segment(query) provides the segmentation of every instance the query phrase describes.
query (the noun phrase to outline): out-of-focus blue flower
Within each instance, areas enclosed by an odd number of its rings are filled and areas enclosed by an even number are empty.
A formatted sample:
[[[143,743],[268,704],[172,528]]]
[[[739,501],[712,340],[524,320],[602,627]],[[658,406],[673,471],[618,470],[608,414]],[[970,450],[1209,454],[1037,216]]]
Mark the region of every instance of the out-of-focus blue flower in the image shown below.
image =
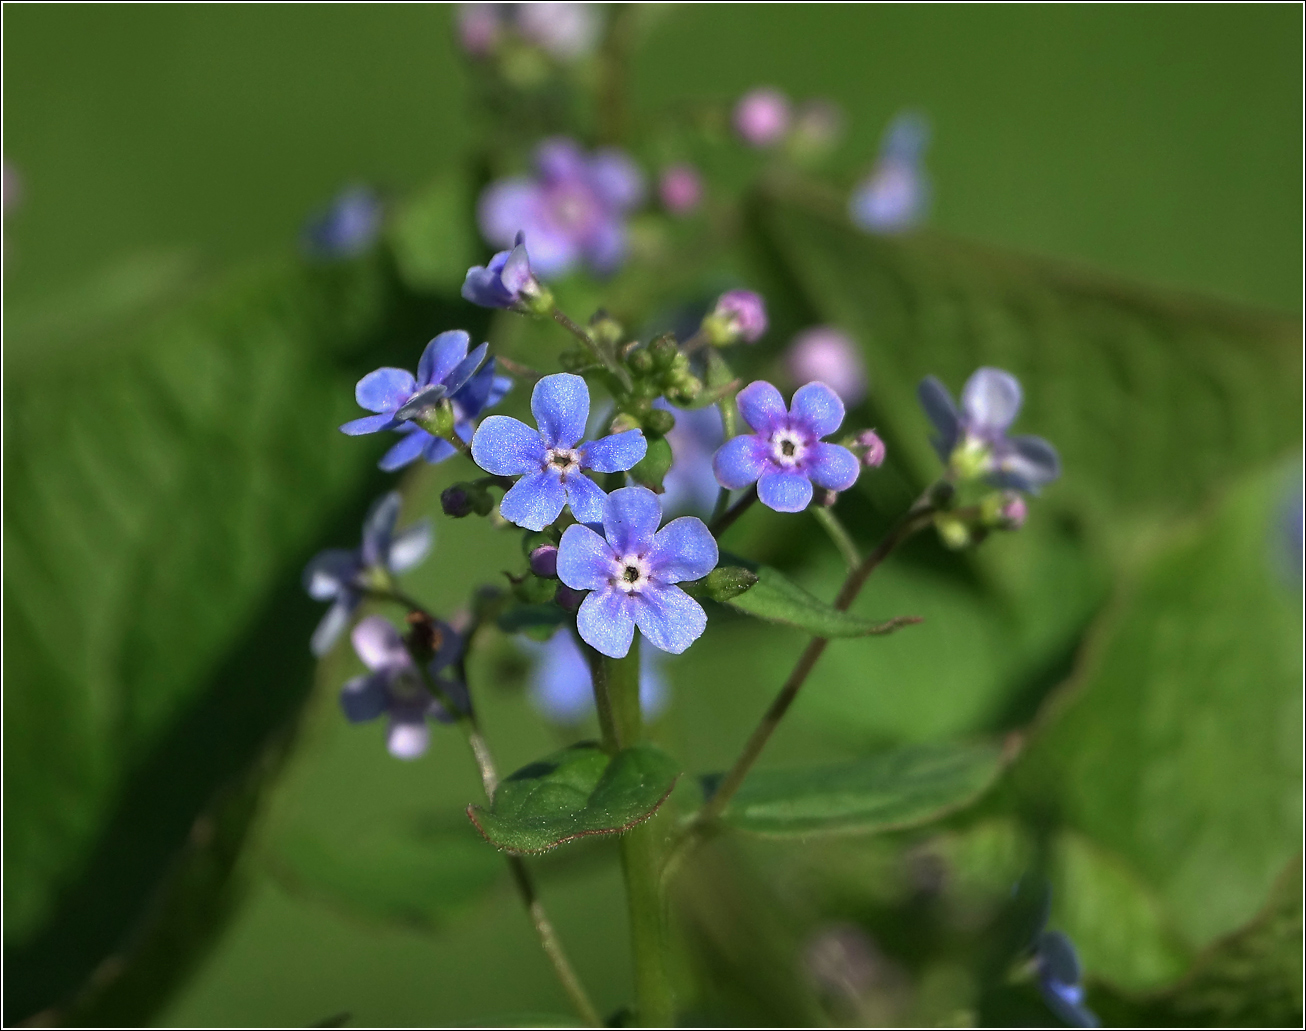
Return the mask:
[[[312,217],[302,231],[302,246],[307,253],[315,257],[333,259],[355,257],[367,251],[374,243],[382,226],[383,207],[379,197],[367,186],[353,186],[342,191],[326,210]]]
[[[485,239],[495,246],[513,247],[518,233],[524,232],[531,243],[531,263],[538,274],[547,278],[565,273],[582,261],[598,274],[609,274],[621,265],[627,250],[626,216],[645,199],[644,175],[623,152],[607,147],[587,156],[574,142],[564,137],[545,140],[536,151],[536,177],[513,177],[492,183],[482,194],[478,204],[478,220]]]
[[[482,469],[494,475],[522,477],[501,499],[500,514],[511,523],[538,531],[555,521],[567,504],[580,522],[595,522],[602,517],[605,493],[583,470],[607,473],[628,471],[644,457],[648,447],[641,430],[634,429],[581,444],[590,407],[589,389],[582,377],[566,372],[543,377],[533,389],[531,404],[538,430],[508,416],[492,416],[484,420],[473,436],[471,446],[473,458]]]
[[[1100,1024],[1097,1017],[1083,1005],[1084,993],[1081,983],[1082,975],[1080,964],[1073,945],[1065,935],[1057,931],[1043,931],[1037,938],[1035,946],[1035,966],[1040,991],[1046,1003],[1061,1020],[1074,1027],[1097,1028]]]
[[[496,362],[492,358],[461,388],[451,395],[451,401],[455,431],[463,441],[470,442],[475,430],[474,420],[485,410],[498,404],[511,389],[513,382],[510,378],[496,374]],[[378,465],[384,472],[396,471],[420,457],[432,464],[442,462],[456,453],[456,448],[448,441],[431,433],[412,422],[406,422],[395,430],[403,437],[382,458]]]
[[[1034,492],[1060,475],[1060,462],[1055,448],[1043,438],[1032,436],[1008,436],[1007,431],[1018,415],[1023,399],[1020,384],[1014,376],[997,368],[982,367],[969,378],[962,392],[960,413],[944,385],[932,375],[923,380],[918,389],[919,400],[937,432],[933,442],[937,452],[954,474],[964,479],[982,476],[996,486]]]
[[[896,117],[886,131],[877,163],[871,174],[854,191],[850,200],[850,215],[856,225],[870,232],[895,233],[911,228],[921,220],[929,203],[929,182],[923,167],[923,156],[929,137],[928,125],[922,117],[913,113],[904,113]]]
[[[323,656],[343,631],[362,600],[367,586],[386,587],[390,577],[415,567],[430,553],[432,530],[429,520],[421,519],[398,533],[394,532],[401,505],[399,492],[389,492],[373,504],[364,522],[361,547],[357,549],[327,549],[315,556],[304,569],[303,584],[308,594],[316,600],[333,602],[311,637],[312,654]]]
[[[723,441],[724,431],[720,412],[715,405],[697,409],[677,409],[660,398],[653,405],[674,413],[676,421],[674,427],[665,436],[672,449],[672,465],[663,480],[664,491],[661,496],[663,510],[667,515],[690,514],[706,518],[714,509],[719,488],[712,465],[712,457]]]
[[[525,242],[525,234],[520,232],[516,235],[513,248],[494,254],[487,266],[475,266],[467,272],[461,292],[462,297],[470,302],[484,307],[508,309],[524,313],[539,312],[545,299],[551,305],[552,297],[533,275]]]
[[[701,635],[707,623],[703,607],[675,584],[702,578],[715,567],[719,556],[716,543],[703,521],[693,517],[677,517],[660,530],[661,508],[658,495],[643,487],[628,487],[611,492],[602,508],[603,536],[580,523],[568,527],[560,540],[557,567],[560,581],[574,590],[589,590],[577,614],[577,630],[584,641],[604,655],[620,659],[628,653],[636,625],[650,645],[673,654],[680,654]]]
[[[823,382],[834,390],[846,405],[853,406],[863,399],[867,392],[867,373],[860,350],[848,335],[837,329],[827,326],[816,326],[796,334],[788,349],[785,358],[786,367],[795,381],[801,383],[813,381]]]
[[[736,399],[742,417],[755,433],[737,436],[726,442],[714,457],[714,470],[721,485],[729,489],[743,489],[756,481],[759,501],[778,512],[799,512],[806,508],[813,496],[813,484],[828,490],[843,491],[854,485],[860,470],[858,460],[849,449],[820,439],[837,431],[845,415],[843,403],[831,388],[822,383],[809,383],[795,391],[788,411],[779,391],[769,382],[755,381],[740,391]]]
[[[760,148],[770,147],[779,143],[788,133],[792,119],[792,112],[789,99],[782,91],[768,87],[759,87],[745,94],[738,102],[734,110],[733,121],[737,133],[749,145]]]
[[[558,723],[573,724],[580,722],[593,710],[594,704],[591,672],[572,629],[564,626],[544,643],[521,639],[520,645],[534,661],[528,679],[530,697],[535,707],[548,718]],[[665,652],[651,648],[640,651],[640,703],[645,719],[653,719],[665,708],[668,691],[661,667]]]
[[[396,758],[415,759],[426,752],[429,741],[428,718],[451,723],[457,718],[428,689],[396,629],[381,616],[369,616],[358,623],[351,636],[354,648],[369,672],[347,681],[339,694],[341,707],[349,722],[366,722],[384,715],[388,717],[387,748]],[[439,623],[436,627],[440,642],[428,670],[445,698],[457,709],[466,712],[468,707],[467,689],[458,678],[446,678],[442,673],[460,657],[463,644],[461,637],[447,624]]]

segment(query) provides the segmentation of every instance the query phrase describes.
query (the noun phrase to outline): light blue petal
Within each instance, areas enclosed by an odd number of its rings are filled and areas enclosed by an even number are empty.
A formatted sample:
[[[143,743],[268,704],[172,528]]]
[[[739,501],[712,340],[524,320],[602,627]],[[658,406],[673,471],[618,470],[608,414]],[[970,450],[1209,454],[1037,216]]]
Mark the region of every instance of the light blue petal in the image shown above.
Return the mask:
[[[387,708],[387,675],[383,673],[371,673],[352,678],[343,685],[339,697],[340,705],[347,720],[352,723],[366,722],[379,717]]]
[[[339,427],[342,433],[352,436],[365,435],[393,428],[399,424],[390,414],[379,414],[359,418],[346,423]]]
[[[524,233],[519,232],[516,244],[506,259],[501,270],[500,279],[503,288],[515,301],[523,290],[533,285],[534,279],[527,250],[524,244]]]
[[[685,516],[672,520],[656,534],[652,547],[647,556],[652,576],[661,582],[672,583],[699,579],[715,568],[719,557],[717,544],[704,522],[696,517]]]
[[[764,440],[752,435],[740,435],[726,442],[714,455],[712,465],[717,481],[729,490],[742,489],[754,483],[769,467],[770,448]]]
[[[443,382],[421,387],[402,405],[393,413],[397,419],[405,420],[414,419],[420,416],[424,410],[446,399],[450,392]]]
[[[621,433],[613,434],[585,444],[580,449],[582,467],[604,473],[623,472],[630,469],[645,457],[648,445],[640,429],[632,429]]]
[[[430,341],[424,350],[419,362],[416,380],[420,388],[443,382],[458,364],[467,356],[470,339],[469,334],[462,330],[449,330],[438,335]]]
[[[577,630],[583,640],[600,653],[613,658],[622,658],[628,653],[633,637],[635,623],[631,613],[631,596],[609,587],[603,589],[590,591],[577,612]]]
[[[478,466],[493,475],[519,475],[534,471],[539,471],[545,459],[545,448],[539,433],[515,418],[496,415],[486,418],[477,428],[471,443],[472,455]]]
[[[377,499],[369,510],[363,524],[361,557],[365,566],[376,566],[381,564],[388,551],[391,538],[401,508],[402,500],[401,495],[396,491],[391,491]]]
[[[500,504],[500,513],[507,521],[538,532],[555,521],[561,513],[566,501],[566,491],[559,476],[555,472],[537,469],[523,476],[504,496]]]
[[[825,437],[837,431],[845,416],[844,405],[837,393],[823,382],[812,382],[801,387],[793,394],[791,409],[793,420],[803,426],[817,438]]]
[[[1016,418],[1022,403],[1022,393],[1020,385],[1014,376],[1002,370],[983,366],[971,376],[963,389],[961,403],[969,429],[996,436],[1002,434]]]
[[[1018,436],[1008,439],[1006,447],[999,452],[997,459],[997,473],[989,478],[999,485],[1035,492],[1041,487],[1057,479],[1061,472],[1059,456],[1054,446],[1040,437],[1030,436]]]
[[[531,408],[540,430],[540,436],[547,447],[573,448],[583,435],[590,406],[590,397],[587,385],[582,377],[568,372],[544,376],[536,385],[532,393]]]
[[[339,596],[336,601],[326,612],[313,633],[310,642],[311,653],[320,658],[330,650],[347,627],[353,612],[360,600],[351,591]]]
[[[768,434],[776,423],[783,421],[789,415],[783,399],[777,388],[768,382],[759,380],[751,383],[740,391],[735,399],[740,413],[745,422],[757,433]]]
[[[602,489],[587,476],[579,472],[573,472],[565,478],[564,483],[567,493],[568,504],[577,520],[584,523],[596,523],[602,520],[605,501],[607,496]]]
[[[319,552],[306,566],[303,575],[303,585],[310,597],[319,602],[336,598],[340,591],[353,580],[361,568],[359,554],[353,550],[335,548]]]
[[[646,551],[651,547],[661,519],[661,505],[658,496],[651,490],[637,485],[618,489],[609,494],[604,508],[602,521],[607,540],[617,554],[622,556]]]
[[[611,216],[600,220],[587,235],[584,246],[585,259],[593,271],[601,276],[607,276],[615,272],[624,261],[628,248],[628,233],[624,222],[617,217]]]
[[[422,519],[394,535],[390,545],[387,565],[392,573],[401,573],[421,563],[429,553],[433,542],[433,529],[429,520]]]
[[[804,510],[811,501],[813,494],[812,484],[806,477],[796,472],[769,471],[763,474],[758,480],[758,497],[763,504],[779,512],[799,512]]]
[[[464,386],[453,395],[456,412],[463,419],[474,419],[483,411],[487,404],[497,378],[495,374],[495,360],[490,360],[479,369]]]
[[[506,376],[495,375],[484,408],[496,406],[512,389],[514,382],[510,377]]]
[[[406,424],[412,428],[404,433],[402,438],[386,452],[378,464],[379,469],[388,472],[393,472],[409,464],[421,456],[423,449],[429,441],[438,439],[414,424]]]
[[[411,665],[411,661],[398,630],[382,616],[372,615],[363,619],[355,626],[351,635],[351,642],[359,658],[368,669],[373,671],[398,669]]]
[[[488,351],[488,343],[482,343],[455,366],[443,380],[447,393],[451,396],[464,387],[484,362]]]
[[[674,654],[681,654],[702,635],[707,623],[706,615],[700,604],[678,587],[671,585],[654,585],[634,597],[634,615],[636,624],[647,641],[658,649]]]
[[[606,587],[614,574],[617,560],[611,547],[604,538],[587,526],[573,524],[564,531],[558,547],[557,560],[557,574],[562,583],[575,590],[594,590]]]
[[[955,448],[959,434],[959,417],[950,394],[940,381],[932,376],[926,376],[918,386],[918,397],[925,412],[936,431],[936,436],[932,438],[932,442],[941,459],[946,462]]]
[[[405,403],[416,389],[416,382],[412,374],[406,370],[390,367],[382,367],[364,376],[356,386],[355,394],[357,403],[369,411],[390,413]]]
[[[857,480],[861,466],[856,457],[847,448],[826,442],[817,442],[810,451],[805,464],[808,476],[814,485],[830,490],[841,491],[849,489]]]

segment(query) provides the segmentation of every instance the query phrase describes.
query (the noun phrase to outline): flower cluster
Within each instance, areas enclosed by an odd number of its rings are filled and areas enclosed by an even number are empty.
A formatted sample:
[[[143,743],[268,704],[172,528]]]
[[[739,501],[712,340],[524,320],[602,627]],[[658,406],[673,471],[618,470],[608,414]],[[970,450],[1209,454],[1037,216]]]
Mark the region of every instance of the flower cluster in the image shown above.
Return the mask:
[[[465,3],[459,5],[456,24],[459,40],[464,50],[473,57],[486,58],[513,44],[535,47],[559,61],[572,62],[591,53],[603,27],[596,5],[571,2],[543,2],[539,3]]]

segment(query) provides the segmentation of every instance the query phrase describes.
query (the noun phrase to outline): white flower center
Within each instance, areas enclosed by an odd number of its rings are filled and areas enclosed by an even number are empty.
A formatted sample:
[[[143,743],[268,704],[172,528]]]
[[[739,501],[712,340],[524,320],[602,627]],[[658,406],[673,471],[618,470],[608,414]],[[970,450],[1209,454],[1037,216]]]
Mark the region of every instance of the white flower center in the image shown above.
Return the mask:
[[[628,594],[636,594],[649,583],[649,566],[643,556],[635,554],[618,558],[614,565],[614,571],[610,581],[613,586]]]
[[[555,448],[546,451],[543,468],[557,471],[562,477],[579,469],[581,460],[580,452],[573,449]]]
[[[785,467],[792,467],[798,465],[802,460],[808,447],[807,443],[802,435],[790,429],[780,429],[773,433],[770,441],[773,460],[778,464]]]

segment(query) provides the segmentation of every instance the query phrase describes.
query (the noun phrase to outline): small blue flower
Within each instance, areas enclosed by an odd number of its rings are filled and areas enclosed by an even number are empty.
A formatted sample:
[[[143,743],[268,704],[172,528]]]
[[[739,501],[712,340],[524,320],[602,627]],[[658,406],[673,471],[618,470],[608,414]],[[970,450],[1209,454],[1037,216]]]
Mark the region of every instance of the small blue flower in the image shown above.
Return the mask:
[[[820,440],[839,429],[845,414],[843,402],[829,386],[819,382],[809,383],[795,391],[788,411],[778,389],[766,381],[754,381],[738,393],[737,402],[742,418],[756,432],[731,438],[717,452],[712,463],[719,483],[729,489],[743,489],[756,481],[759,501],[779,512],[799,512],[806,508],[813,496],[813,484],[832,491],[843,491],[855,484],[859,471],[858,459],[849,449]]]
[[[547,642],[538,642],[522,639],[518,643],[534,661],[528,680],[531,701],[540,712],[552,721],[569,725],[578,723],[592,711],[594,704],[591,672],[572,629],[562,626]],[[640,656],[640,696],[641,708],[646,719],[655,718],[666,705],[667,686],[660,667],[666,654],[656,649],[642,649]]]
[[[329,650],[347,625],[363,598],[368,582],[399,574],[418,565],[428,555],[432,541],[432,529],[428,520],[420,520],[396,534],[394,530],[401,505],[401,496],[396,492],[389,492],[374,503],[365,519],[360,549],[327,549],[315,556],[304,569],[303,582],[307,593],[315,600],[333,602],[311,637],[312,653],[320,657]]]
[[[546,299],[551,305],[552,297],[534,276],[525,244],[525,232],[518,232],[511,250],[501,251],[493,256],[487,266],[476,266],[468,270],[461,292],[465,300],[483,307],[508,309],[524,313],[536,312]]]
[[[370,721],[384,714],[388,717],[387,747],[391,754],[400,759],[414,759],[425,753],[429,742],[428,718],[448,723],[458,718],[430,693],[396,629],[381,616],[371,616],[360,621],[351,635],[356,653],[370,672],[347,681],[340,691],[340,704],[347,719],[354,723]],[[460,658],[463,645],[461,637],[448,625],[441,623],[437,625],[440,640],[436,654],[430,663],[429,672],[446,698],[460,711],[467,712],[468,698],[465,686],[461,681],[439,675]]]
[[[1083,1005],[1082,971],[1075,949],[1067,936],[1057,931],[1043,931],[1035,942],[1035,965],[1040,992],[1048,1006],[1059,1018],[1072,1027],[1096,1028],[1101,1025],[1095,1014]]]
[[[661,508],[658,496],[644,487],[626,487],[608,494],[602,513],[603,536],[580,523],[567,528],[560,540],[557,565],[559,580],[573,590],[589,590],[577,614],[577,630],[584,641],[604,655],[619,659],[628,653],[636,626],[653,647],[679,655],[704,632],[707,616],[700,605],[675,584],[700,579],[717,566],[718,546],[704,523],[695,517],[677,517],[660,530]]]
[[[458,390],[451,397],[455,431],[463,441],[470,442],[475,430],[474,420],[485,410],[499,403],[512,387],[513,381],[508,377],[497,375],[495,359],[491,359]],[[383,456],[377,466],[385,472],[396,471],[420,457],[432,464],[441,463],[458,451],[450,442],[431,433],[414,422],[405,422],[395,430],[403,438]]]
[[[896,117],[886,131],[877,163],[870,176],[855,189],[850,201],[849,211],[854,224],[869,232],[894,233],[909,229],[919,222],[929,202],[929,183],[923,168],[922,157],[929,138],[929,126],[920,115],[905,113]]]
[[[368,250],[377,238],[381,227],[383,210],[380,200],[369,187],[355,186],[345,190],[336,197],[329,208],[309,221],[302,232],[302,246],[311,255],[323,258],[348,258],[357,256]]]
[[[982,367],[972,375],[963,389],[959,413],[947,388],[935,377],[925,377],[918,389],[919,400],[938,434],[932,441],[942,460],[963,478],[982,476],[995,486],[1033,492],[1060,476],[1060,462],[1055,448],[1044,439],[1034,436],[1008,436],[1007,431],[1019,412],[1022,402],[1021,386],[1014,376],[997,368]]]
[[[532,390],[531,409],[540,429],[534,430],[518,420],[507,416],[492,416],[482,421],[470,445],[475,462],[484,470],[495,475],[522,477],[502,498],[499,512],[509,521],[537,532],[555,521],[566,504],[581,522],[597,522],[602,516],[605,493],[582,470],[606,473],[628,471],[644,457],[648,447],[640,429],[630,430],[580,445],[590,408],[589,388],[579,375],[561,373],[543,377]]]

